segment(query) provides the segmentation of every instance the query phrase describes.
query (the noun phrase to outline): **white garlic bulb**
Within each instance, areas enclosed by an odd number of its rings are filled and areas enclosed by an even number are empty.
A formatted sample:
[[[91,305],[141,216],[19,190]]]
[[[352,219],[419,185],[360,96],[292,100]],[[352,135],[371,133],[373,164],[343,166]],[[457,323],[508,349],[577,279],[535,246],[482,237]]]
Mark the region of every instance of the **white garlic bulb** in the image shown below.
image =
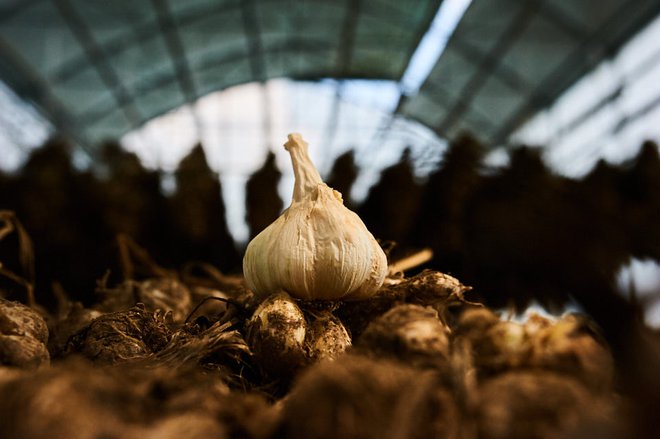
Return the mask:
[[[308,156],[307,144],[299,134],[290,134],[284,146],[291,156],[295,179],[293,198],[290,207],[275,221],[254,238],[248,245],[243,261],[244,275],[249,288],[259,295],[267,295],[282,289],[299,299],[346,300],[356,300],[366,298],[374,294],[382,284],[387,273],[387,260],[384,252],[358,216],[344,206],[341,194],[325,184]]]

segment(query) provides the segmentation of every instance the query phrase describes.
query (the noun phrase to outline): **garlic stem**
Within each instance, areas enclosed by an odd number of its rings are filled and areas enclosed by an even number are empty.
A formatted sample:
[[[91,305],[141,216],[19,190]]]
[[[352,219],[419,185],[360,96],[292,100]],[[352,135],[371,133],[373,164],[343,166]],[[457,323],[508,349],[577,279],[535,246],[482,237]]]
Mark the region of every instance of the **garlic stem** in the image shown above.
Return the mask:
[[[285,149],[289,152],[291,157],[295,180],[293,196],[293,202],[299,202],[310,199],[316,196],[317,191],[315,190],[319,184],[323,184],[320,174],[312,162],[308,154],[308,143],[303,140],[301,135],[297,133],[288,134],[288,140],[284,145]]]

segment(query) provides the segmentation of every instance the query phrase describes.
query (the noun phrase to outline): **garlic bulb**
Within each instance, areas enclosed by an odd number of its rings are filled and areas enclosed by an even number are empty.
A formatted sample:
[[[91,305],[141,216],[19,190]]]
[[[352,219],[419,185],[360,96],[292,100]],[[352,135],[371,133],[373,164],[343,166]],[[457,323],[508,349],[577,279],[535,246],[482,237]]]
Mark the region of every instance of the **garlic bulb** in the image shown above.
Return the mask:
[[[279,377],[290,376],[307,363],[307,355],[305,344],[307,325],[303,312],[289,295],[280,291],[262,301],[247,324],[246,340],[259,367],[268,374]]]
[[[249,288],[259,295],[267,295],[282,289],[299,299],[354,300],[366,298],[374,294],[382,284],[387,272],[387,260],[384,252],[358,216],[344,206],[341,194],[325,184],[308,156],[307,144],[299,134],[290,134],[284,146],[291,156],[295,179],[293,198],[290,207],[275,221],[254,238],[248,245],[243,261],[244,275]]]

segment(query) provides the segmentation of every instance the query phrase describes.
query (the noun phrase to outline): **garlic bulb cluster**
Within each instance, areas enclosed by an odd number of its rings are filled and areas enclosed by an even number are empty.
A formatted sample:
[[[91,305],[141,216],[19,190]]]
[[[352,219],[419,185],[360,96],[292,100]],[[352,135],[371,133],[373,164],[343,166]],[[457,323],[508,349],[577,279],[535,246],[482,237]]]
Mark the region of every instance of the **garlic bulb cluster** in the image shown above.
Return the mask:
[[[290,134],[284,146],[291,156],[295,179],[293,198],[290,207],[275,221],[254,238],[248,245],[243,261],[244,275],[249,288],[259,295],[272,294],[282,289],[298,299],[345,300],[359,300],[373,295],[380,288],[388,271],[386,255],[358,216],[344,206],[341,194],[325,184],[308,155],[307,144],[299,134]]]

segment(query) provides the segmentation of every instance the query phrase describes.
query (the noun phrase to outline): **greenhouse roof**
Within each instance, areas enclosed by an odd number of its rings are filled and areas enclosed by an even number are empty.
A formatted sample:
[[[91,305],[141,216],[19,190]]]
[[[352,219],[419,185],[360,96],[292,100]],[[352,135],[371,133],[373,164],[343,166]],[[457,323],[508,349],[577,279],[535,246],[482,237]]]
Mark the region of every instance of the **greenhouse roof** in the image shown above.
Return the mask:
[[[586,0],[561,1],[475,0],[465,14],[440,58],[417,95],[404,100],[399,108],[400,112],[425,124],[444,137],[452,138],[462,131],[470,131],[484,141],[495,145],[505,143],[516,128],[537,112],[553,103],[559,95],[603,60],[612,57],[627,40],[660,12],[660,3],[656,0],[638,0],[632,4],[623,0],[590,1]]]
[[[0,7],[0,79],[23,99],[33,104],[59,131],[69,134],[80,145],[91,147],[105,138],[118,138],[159,115],[196,101],[199,97],[240,84],[282,77],[297,79],[350,78],[390,80],[400,83],[443,2],[439,0],[258,0],[165,0],[100,2],[84,0],[5,0]],[[472,132],[485,142],[502,143],[527,118],[556,99],[558,95],[599,62],[612,55],[639,28],[659,14],[660,4],[657,0],[638,0],[633,8],[624,0],[525,1],[509,0],[474,0],[419,90],[405,88],[395,112],[425,124],[442,136],[452,137],[464,129]]]

